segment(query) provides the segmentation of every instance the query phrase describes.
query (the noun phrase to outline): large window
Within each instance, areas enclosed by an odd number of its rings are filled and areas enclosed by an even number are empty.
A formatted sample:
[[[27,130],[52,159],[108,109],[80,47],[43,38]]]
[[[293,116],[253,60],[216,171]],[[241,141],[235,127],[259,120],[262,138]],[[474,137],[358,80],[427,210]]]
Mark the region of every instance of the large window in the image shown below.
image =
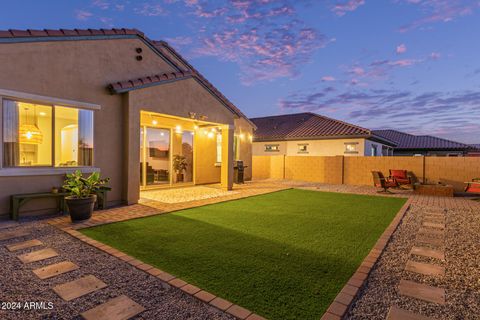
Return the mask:
[[[65,107],[5,100],[3,100],[3,167],[55,166],[59,167],[72,166],[93,166],[93,111]]]

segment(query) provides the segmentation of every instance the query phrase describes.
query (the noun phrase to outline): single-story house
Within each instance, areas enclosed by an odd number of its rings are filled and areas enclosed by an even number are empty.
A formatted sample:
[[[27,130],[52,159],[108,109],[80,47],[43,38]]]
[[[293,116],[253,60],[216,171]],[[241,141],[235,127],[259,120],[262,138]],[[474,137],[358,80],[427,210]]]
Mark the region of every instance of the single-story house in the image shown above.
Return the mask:
[[[249,119],[257,126],[253,139],[253,155],[322,156],[335,156],[339,155],[350,156],[387,156],[392,155],[395,144],[388,139],[375,135],[371,130],[341,121],[310,112],[253,118]]]
[[[375,130],[372,132],[376,135],[395,142],[396,145],[393,150],[393,154],[396,156],[412,156],[416,155],[429,156],[459,156],[468,155],[469,153],[478,152],[479,150],[473,146],[466,144],[428,135],[415,135],[395,130],[388,129],[384,130]]]
[[[165,42],[152,40],[136,29],[104,29],[62,30],[14,30],[0,31],[0,101],[3,144],[0,153],[0,215],[9,214],[9,198],[11,194],[45,192],[62,185],[64,174],[78,169],[85,173],[100,171],[103,177],[109,177],[112,190],[108,195],[109,205],[136,203],[140,197],[140,191],[152,188],[214,183],[220,183],[224,189],[232,189],[235,159],[243,160],[247,168],[245,175],[247,179],[251,178],[251,142],[254,126],[248,118],[182,57]],[[24,211],[51,209],[54,204],[47,199],[44,203],[33,202],[25,205]],[[188,168],[180,174],[175,172],[175,159],[185,160]]]

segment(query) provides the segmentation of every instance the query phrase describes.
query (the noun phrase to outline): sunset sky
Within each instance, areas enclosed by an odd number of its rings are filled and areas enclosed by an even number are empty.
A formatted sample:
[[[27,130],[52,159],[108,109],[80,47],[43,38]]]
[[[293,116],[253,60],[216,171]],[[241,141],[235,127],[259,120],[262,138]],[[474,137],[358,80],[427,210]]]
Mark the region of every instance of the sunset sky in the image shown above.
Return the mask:
[[[21,1],[2,1],[0,29],[89,28],[138,28],[151,39],[167,41],[183,55],[236,105],[250,117],[309,111],[314,112],[372,129],[392,128],[416,134],[429,134],[469,143],[480,143],[480,0],[385,0],[307,1],[241,0],[235,1],[165,0]]]

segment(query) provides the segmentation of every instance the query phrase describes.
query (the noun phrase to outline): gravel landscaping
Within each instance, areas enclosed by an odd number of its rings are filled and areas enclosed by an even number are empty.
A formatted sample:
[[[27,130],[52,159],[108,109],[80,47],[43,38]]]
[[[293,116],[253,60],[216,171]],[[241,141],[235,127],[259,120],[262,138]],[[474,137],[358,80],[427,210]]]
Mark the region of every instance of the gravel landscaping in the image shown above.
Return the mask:
[[[22,311],[10,311],[0,310],[0,319],[80,319],[79,314],[108,300],[123,294],[145,307],[146,310],[134,319],[232,319],[234,318],[209,306],[177,289],[165,284],[157,278],[147,274],[70,236],[55,228],[40,222],[27,222],[12,230],[24,229],[32,232],[28,237],[0,241],[0,264],[2,268],[0,275],[0,302],[24,302],[36,301],[53,302],[54,308],[50,310]],[[57,285],[80,278],[87,275],[93,275],[106,283],[108,287],[66,303],[53,292],[52,288]],[[45,280],[41,280],[34,275],[31,270],[67,260],[72,261],[80,267],[80,269]],[[58,252],[60,256],[49,259],[24,265],[16,256],[25,253],[45,248],[52,248]],[[40,239],[44,245],[9,253],[5,245],[32,239]],[[4,229],[1,232],[12,229]]]
[[[360,296],[354,304],[346,318],[351,319],[385,319],[391,305],[436,319],[478,319],[480,314],[480,243],[478,239],[480,232],[480,211],[456,206],[455,208],[433,207],[423,201],[412,205],[377,264],[368,278],[367,283]],[[416,244],[415,239],[425,216],[429,213],[445,213],[446,228],[445,233],[445,262],[435,259],[409,255],[411,248]],[[396,289],[401,279],[410,280],[446,289],[446,304],[442,306],[399,295]],[[446,267],[446,273],[444,277],[426,276],[410,272],[404,270],[406,264],[409,259],[414,261],[434,263]]]

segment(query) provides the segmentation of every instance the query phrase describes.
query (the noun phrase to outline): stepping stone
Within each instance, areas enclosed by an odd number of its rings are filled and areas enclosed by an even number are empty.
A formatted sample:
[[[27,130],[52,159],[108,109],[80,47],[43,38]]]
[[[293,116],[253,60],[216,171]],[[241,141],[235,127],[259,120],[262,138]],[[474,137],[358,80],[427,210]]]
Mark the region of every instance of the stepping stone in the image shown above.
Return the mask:
[[[64,261],[59,263],[54,264],[34,270],[33,271],[34,274],[41,279],[46,279],[65,273],[75,270],[80,268],[77,265],[72,262],[68,261]]]
[[[386,320],[435,320],[432,318],[428,317],[414,313],[415,312],[408,311],[392,306],[389,310]]]
[[[445,304],[445,289],[441,288],[434,287],[406,280],[401,280],[398,288],[399,294],[426,301],[443,305]]]
[[[445,256],[443,251],[437,250],[432,249],[424,247],[418,247],[414,246],[409,254],[413,255],[412,254],[426,257],[433,258],[441,260],[445,260]]]
[[[108,285],[92,275],[89,275],[82,278],[56,286],[53,289],[63,300],[68,301],[72,300],[90,293],[106,287]]]
[[[425,227],[433,228],[438,229],[443,229],[441,230],[445,229],[445,224],[443,223],[424,222],[423,223],[422,225]]]
[[[126,296],[124,295],[112,299],[89,310],[82,313],[81,314],[82,317],[87,320],[126,320],[131,318],[137,315],[145,310],[145,308],[137,303]]]
[[[434,276],[444,276],[445,274],[445,268],[442,266],[435,265],[426,263],[417,262],[410,260],[408,260],[406,265],[405,270],[408,271],[425,275]]]
[[[418,235],[416,239],[417,241],[418,242],[435,246],[443,246],[444,242],[444,240],[442,239],[429,237],[427,236]]]
[[[58,253],[54,250],[50,248],[46,248],[41,250],[35,251],[18,256],[17,256],[22,262],[26,264],[27,263],[35,262],[39,261],[58,256]]]
[[[26,236],[30,234],[29,232],[21,230],[17,231],[9,231],[1,233],[0,234],[0,241],[7,240],[9,240],[15,238]]]
[[[22,242],[14,243],[16,244],[7,245],[6,248],[10,251],[15,251],[24,249],[32,247],[41,245],[43,244],[40,240],[36,239],[32,240],[30,240]]]
[[[445,231],[443,230],[436,229],[432,229],[420,228],[419,231],[419,233],[433,235],[438,236],[442,236],[442,238],[445,234]]]

